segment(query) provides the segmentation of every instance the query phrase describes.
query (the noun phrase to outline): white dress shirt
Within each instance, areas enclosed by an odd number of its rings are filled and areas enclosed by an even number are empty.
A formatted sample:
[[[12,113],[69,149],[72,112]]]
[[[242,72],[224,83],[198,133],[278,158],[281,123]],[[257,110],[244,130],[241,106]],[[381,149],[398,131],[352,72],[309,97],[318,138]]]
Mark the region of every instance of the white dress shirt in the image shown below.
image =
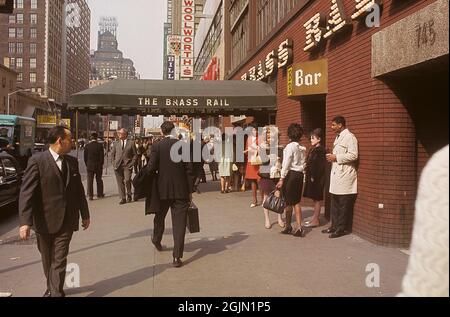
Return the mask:
[[[286,147],[283,152],[283,159],[281,175],[282,179],[286,178],[287,175],[290,170],[299,172],[303,172],[305,164],[306,158],[306,147],[302,146],[297,142],[290,142]]]
[[[57,165],[60,170],[61,172],[62,170],[62,157],[51,149],[50,147],[49,150]]]

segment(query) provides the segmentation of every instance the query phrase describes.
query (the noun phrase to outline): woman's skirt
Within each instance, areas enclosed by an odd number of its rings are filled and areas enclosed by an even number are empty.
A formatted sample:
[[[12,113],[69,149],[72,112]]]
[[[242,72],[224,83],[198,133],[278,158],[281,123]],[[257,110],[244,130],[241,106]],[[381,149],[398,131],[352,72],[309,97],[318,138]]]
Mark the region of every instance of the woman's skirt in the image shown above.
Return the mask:
[[[261,178],[259,182],[259,188],[261,192],[265,195],[269,195],[271,193],[276,189],[276,184],[278,183],[279,179]]]
[[[246,166],[245,179],[250,180],[259,180],[260,178],[258,174],[259,172],[259,166],[257,165],[251,165],[249,161]]]
[[[301,201],[302,192],[303,188],[303,179],[304,177],[302,172],[292,171],[292,170],[288,172],[283,184],[283,188],[282,188],[285,201],[287,206],[293,206],[297,204]]]

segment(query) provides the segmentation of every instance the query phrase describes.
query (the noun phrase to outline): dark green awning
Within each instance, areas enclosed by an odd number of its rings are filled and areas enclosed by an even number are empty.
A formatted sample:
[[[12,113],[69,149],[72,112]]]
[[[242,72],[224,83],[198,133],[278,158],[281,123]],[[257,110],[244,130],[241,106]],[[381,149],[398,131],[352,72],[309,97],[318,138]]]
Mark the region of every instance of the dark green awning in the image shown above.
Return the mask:
[[[252,81],[179,81],[157,80],[114,80],[103,85],[86,90],[71,96],[68,110],[77,110],[81,113],[100,114],[130,114],[153,115],[168,115],[172,114],[189,115],[206,115],[210,114],[223,115],[232,115],[245,114],[249,115],[263,111],[276,112],[276,96],[271,86],[267,83]]]

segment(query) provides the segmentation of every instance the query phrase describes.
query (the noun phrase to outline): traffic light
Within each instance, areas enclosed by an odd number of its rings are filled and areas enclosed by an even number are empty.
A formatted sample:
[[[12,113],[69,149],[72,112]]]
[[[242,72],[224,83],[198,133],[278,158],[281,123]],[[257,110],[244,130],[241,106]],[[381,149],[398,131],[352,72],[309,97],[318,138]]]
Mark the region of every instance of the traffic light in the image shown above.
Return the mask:
[[[14,7],[14,0],[0,0],[0,13],[9,14],[13,13]]]

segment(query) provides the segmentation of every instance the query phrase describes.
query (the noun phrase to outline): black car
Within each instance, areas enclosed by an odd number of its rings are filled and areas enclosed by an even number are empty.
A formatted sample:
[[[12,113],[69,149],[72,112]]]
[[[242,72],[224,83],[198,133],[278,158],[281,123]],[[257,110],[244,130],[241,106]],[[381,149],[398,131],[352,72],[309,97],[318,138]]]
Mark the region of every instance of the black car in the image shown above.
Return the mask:
[[[18,162],[14,157],[10,155],[5,152],[0,152],[0,207],[2,207],[18,201],[23,173],[24,173]]]

